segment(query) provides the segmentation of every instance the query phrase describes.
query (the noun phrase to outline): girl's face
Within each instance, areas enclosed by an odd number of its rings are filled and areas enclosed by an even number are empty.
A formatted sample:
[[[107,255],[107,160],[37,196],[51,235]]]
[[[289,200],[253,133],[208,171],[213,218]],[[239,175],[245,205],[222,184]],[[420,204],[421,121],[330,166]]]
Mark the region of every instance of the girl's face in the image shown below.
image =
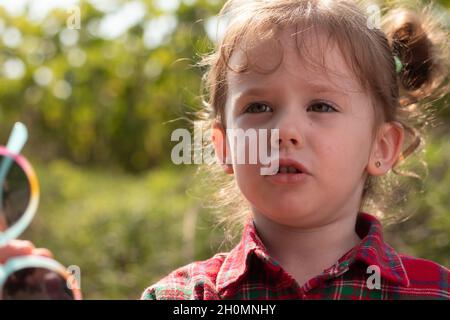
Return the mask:
[[[372,145],[375,119],[374,111],[368,94],[364,92],[347,66],[338,48],[334,46],[317,46],[312,39],[308,42],[313,57],[321,57],[321,48],[327,48],[324,54],[325,64],[329,71],[325,74],[308,66],[301,60],[291,31],[284,30],[278,39],[283,47],[283,61],[275,72],[263,74],[254,72],[251,67],[248,73],[240,74],[229,72],[227,78],[228,88],[225,112],[226,129],[279,129],[279,159],[293,160],[303,165],[309,173],[296,176],[300,179],[289,177],[260,175],[261,164],[237,164],[233,161],[233,169],[237,183],[242,193],[250,203],[254,213],[280,224],[299,227],[321,226],[340,217],[356,214],[359,208],[367,167],[373,156],[385,154],[381,144],[376,148]],[[271,70],[279,61],[280,55],[274,55],[274,42],[268,41],[250,50],[248,58],[264,70]],[[247,56],[241,51],[235,51],[230,62],[232,67],[244,64]],[[229,144],[226,150],[229,157],[236,158]],[[372,170],[372,174],[382,174],[383,167]],[[325,41],[325,36],[318,39]],[[402,135],[397,143],[401,143]]]

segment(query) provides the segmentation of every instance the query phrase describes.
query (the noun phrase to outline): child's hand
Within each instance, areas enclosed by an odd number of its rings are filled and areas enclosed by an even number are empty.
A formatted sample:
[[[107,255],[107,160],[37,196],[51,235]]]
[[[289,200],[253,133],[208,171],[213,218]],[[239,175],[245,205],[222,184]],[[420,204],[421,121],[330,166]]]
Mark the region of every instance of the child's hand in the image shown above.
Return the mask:
[[[36,248],[30,241],[22,240],[11,240],[6,246],[0,247],[0,264],[6,263],[8,259],[18,256],[31,255],[36,255],[51,258],[53,258],[53,254],[47,249],[43,248]]]

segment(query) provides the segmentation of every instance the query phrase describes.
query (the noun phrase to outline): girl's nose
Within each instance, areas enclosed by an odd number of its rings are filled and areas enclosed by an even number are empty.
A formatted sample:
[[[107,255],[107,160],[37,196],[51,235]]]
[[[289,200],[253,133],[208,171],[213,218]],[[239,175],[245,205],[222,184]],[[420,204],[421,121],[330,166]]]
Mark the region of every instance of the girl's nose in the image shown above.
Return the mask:
[[[303,142],[303,138],[300,131],[301,129],[299,124],[300,120],[297,115],[297,117],[290,117],[290,119],[285,119],[282,123],[280,122],[278,126],[279,134],[278,144],[279,148],[288,147],[293,148],[291,147],[299,148]]]
[[[277,140],[280,147],[287,145],[290,145],[295,146],[299,145],[299,140],[296,138],[281,138]]]

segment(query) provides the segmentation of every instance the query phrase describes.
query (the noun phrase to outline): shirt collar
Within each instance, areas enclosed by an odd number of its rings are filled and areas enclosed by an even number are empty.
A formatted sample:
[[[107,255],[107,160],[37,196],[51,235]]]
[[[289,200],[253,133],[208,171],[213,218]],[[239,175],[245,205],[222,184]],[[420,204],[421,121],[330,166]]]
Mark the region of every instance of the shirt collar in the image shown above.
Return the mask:
[[[360,212],[356,224],[356,231],[362,240],[362,241],[339,260],[343,262],[342,263],[350,265],[356,261],[359,261],[368,266],[372,265],[377,266],[380,268],[381,277],[396,284],[403,286],[409,286],[409,280],[401,259],[398,253],[390,246],[384,242],[381,224],[377,218],[367,213]]]
[[[409,286],[409,280],[400,257],[393,248],[384,242],[381,223],[374,216],[360,211],[358,215],[355,229],[361,239],[360,243],[353,248],[342,257],[338,261],[330,270],[334,269],[331,275],[337,276],[341,274],[357,261],[361,262],[368,266],[373,265],[379,267],[381,278],[403,286]],[[279,263],[274,259],[268,255],[266,248],[257,234],[253,219],[249,218],[245,225],[240,243],[228,253],[221,267],[217,276],[217,287],[219,294],[224,295],[229,294],[228,290],[231,285],[235,288],[235,284],[243,278],[249,270],[250,257],[254,255],[262,261],[268,267],[274,269],[280,269]],[[371,275],[368,272],[367,277]]]

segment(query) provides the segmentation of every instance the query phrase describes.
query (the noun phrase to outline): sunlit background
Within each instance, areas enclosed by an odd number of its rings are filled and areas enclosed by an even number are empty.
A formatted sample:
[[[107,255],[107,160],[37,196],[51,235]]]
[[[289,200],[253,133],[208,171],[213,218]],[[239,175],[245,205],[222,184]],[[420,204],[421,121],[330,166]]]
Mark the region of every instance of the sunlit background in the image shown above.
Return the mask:
[[[81,286],[86,299],[137,299],[145,288],[176,268],[192,261],[206,259],[219,250],[224,250],[221,230],[212,228],[213,219],[208,209],[202,208],[200,199],[188,192],[195,183],[195,166],[176,166],[170,160],[170,152],[175,143],[169,139],[174,128],[190,127],[185,114],[200,109],[200,69],[193,67],[200,55],[209,51],[224,27],[216,17],[224,1],[191,0],[127,1],[103,0],[81,1],[59,0],[0,0],[0,144],[4,144],[15,121],[23,121],[29,129],[30,138],[23,152],[35,166],[41,185],[41,203],[37,216],[23,237],[52,250],[56,259],[66,265],[78,265],[81,269]],[[415,214],[408,221],[387,227],[386,236],[396,250],[450,265],[450,169],[450,113],[443,98],[438,104],[443,111],[439,113],[440,127],[433,130],[425,152],[431,174],[424,182],[424,192],[411,197],[406,208]],[[437,1],[445,25],[450,26],[450,1]],[[206,198],[211,190],[206,189],[202,191]],[[75,17],[78,11],[81,16],[78,22]]]

